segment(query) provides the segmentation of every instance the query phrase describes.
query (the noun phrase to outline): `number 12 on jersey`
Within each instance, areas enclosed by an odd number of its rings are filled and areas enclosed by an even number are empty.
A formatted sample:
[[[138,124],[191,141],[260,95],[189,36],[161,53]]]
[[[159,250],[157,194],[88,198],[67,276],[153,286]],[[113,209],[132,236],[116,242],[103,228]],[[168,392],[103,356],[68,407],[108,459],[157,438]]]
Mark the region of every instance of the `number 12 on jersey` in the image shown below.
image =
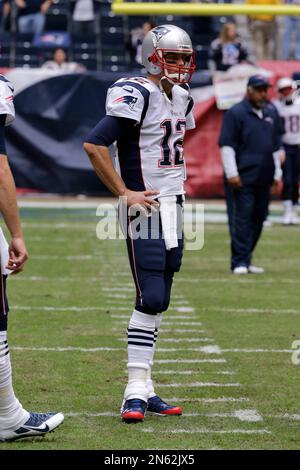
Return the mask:
[[[186,125],[186,120],[180,118],[176,123],[175,128],[175,132],[173,131],[172,126],[172,121],[169,119],[165,119],[159,126],[164,130],[164,135],[161,141],[161,150],[162,158],[158,162],[158,167],[169,168],[176,167],[184,165],[183,150],[183,138],[185,133]],[[172,134],[178,134],[178,138],[171,143],[170,138]]]

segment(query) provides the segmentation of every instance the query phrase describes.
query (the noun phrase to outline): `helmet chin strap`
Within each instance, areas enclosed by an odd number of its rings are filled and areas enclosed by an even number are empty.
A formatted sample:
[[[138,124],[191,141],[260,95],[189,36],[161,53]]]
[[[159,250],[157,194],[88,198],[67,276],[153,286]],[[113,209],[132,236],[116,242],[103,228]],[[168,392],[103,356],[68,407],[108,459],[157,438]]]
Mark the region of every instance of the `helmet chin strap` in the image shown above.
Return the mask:
[[[171,85],[175,85],[177,83],[175,82],[170,78],[166,75],[163,75],[161,78],[161,80],[164,79],[168,81]]]

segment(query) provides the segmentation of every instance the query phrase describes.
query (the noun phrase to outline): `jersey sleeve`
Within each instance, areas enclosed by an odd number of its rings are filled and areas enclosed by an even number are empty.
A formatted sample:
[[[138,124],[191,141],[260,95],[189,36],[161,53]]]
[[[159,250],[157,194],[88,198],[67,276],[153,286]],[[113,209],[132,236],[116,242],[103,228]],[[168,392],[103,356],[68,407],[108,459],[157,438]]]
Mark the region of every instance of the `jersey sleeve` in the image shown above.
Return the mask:
[[[5,126],[6,126],[12,123],[12,122],[15,118],[15,112],[13,100],[13,92],[14,90],[12,85],[5,77],[1,76],[0,77],[0,114],[2,115],[6,115],[6,117]]]
[[[132,84],[122,84],[115,83],[108,91],[106,103],[106,114],[110,116],[119,117],[130,119],[140,123],[141,120],[145,103],[143,94]]]

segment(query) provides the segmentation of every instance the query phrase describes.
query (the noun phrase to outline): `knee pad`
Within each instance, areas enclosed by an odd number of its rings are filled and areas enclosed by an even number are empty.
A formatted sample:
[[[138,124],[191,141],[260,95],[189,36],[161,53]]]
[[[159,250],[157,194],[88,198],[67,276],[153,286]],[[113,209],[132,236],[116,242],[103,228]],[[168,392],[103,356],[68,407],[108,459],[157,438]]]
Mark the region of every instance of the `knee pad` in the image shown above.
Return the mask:
[[[142,284],[142,304],[138,306],[138,310],[139,310],[152,315],[156,315],[157,313],[162,311],[165,295],[165,282],[162,274],[158,275],[152,274],[145,278]]]

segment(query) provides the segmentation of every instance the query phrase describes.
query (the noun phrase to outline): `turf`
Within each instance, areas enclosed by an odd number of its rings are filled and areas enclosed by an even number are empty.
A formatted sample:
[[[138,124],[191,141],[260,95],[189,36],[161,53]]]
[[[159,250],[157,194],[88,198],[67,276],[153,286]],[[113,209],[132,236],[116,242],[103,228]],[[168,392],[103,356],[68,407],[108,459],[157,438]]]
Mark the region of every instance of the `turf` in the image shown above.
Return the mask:
[[[9,280],[10,322],[10,343],[16,393],[26,408],[35,411],[62,411],[66,416],[65,422],[56,432],[45,437],[1,445],[0,449],[224,449],[299,449],[300,365],[291,364],[292,342],[300,339],[299,273],[300,255],[299,244],[300,228],[276,225],[265,230],[256,252],[255,261],[266,268],[266,274],[235,277],[229,272],[229,244],[226,224],[205,224],[205,245],[201,251],[185,251],[182,270],[175,279],[171,309],[165,317],[166,324],[178,316],[178,324],[165,325],[158,342],[157,360],[174,359],[178,362],[157,364],[154,369],[158,393],[164,398],[181,398],[185,416],[165,418],[147,417],[143,424],[129,426],[121,423],[118,413],[126,380],[126,355],[125,328],[133,306],[133,284],[129,270],[124,241],[99,241],[95,234],[97,219],[92,210],[23,209],[22,216],[30,256],[25,273]],[[261,421],[243,421],[234,414],[241,410],[255,410]],[[220,359],[226,362],[182,363],[181,359],[188,360]],[[219,346],[219,353],[201,349],[208,346]],[[180,328],[195,330],[191,332],[171,332]],[[185,339],[203,340],[189,343]],[[106,347],[114,350],[92,350]],[[225,401],[228,397],[241,401]],[[200,327],[189,323],[202,322]],[[171,370],[175,373],[160,374]],[[166,387],[176,383],[178,387]],[[189,371],[190,375],[179,373]]]

